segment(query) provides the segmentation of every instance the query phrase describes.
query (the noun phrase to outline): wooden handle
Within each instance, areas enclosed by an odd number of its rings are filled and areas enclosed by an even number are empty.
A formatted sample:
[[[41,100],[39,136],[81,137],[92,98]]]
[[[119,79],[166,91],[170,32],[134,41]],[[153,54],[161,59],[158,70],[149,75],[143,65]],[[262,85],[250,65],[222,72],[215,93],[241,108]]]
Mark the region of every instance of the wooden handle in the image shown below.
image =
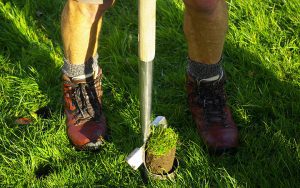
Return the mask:
[[[155,56],[155,41],[156,21],[156,0],[139,0],[139,57],[141,61],[145,62],[149,62],[153,60]]]

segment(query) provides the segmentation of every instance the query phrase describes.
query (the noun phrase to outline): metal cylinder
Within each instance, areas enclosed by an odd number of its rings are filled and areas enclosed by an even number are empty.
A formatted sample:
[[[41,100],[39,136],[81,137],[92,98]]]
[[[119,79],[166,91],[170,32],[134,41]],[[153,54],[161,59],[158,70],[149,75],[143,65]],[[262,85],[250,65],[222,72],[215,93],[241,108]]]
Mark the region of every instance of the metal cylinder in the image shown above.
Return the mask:
[[[153,62],[146,62],[140,61],[139,66],[139,75],[140,103],[140,122],[142,127],[143,137],[143,142],[145,143],[150,133],[151,116],[151,112],[152,92],[152,78],[153,66]]]

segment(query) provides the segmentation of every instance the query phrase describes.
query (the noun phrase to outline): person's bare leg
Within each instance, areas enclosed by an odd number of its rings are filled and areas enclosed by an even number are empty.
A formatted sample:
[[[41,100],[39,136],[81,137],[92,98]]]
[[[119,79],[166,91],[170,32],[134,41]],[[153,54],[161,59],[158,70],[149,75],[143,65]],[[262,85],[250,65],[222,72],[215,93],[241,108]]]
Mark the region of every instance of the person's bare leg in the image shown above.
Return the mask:
[[[228,16],[226,2],[223,0],[185,0],[184,28],[185,35],[188,43],[188,52],[189,58],[197,62],[209,64],[214,64],[218,62],[222,56],[222,52],[228,23]]]
[[[71,64],[82,64],[97,53],[98,38],[101,27],[103,10],[102,5],[82,3],[72,0],[68,0],[64,8],[62,13],[61,26],[61,30],[64,47],[65,58],[68,59]]]
[[[197,126],[198,132],[204,142],[212,152],[219,154],[225,152],[234,152],[238,145],[238,132],[237,127],[232,118],[230,110],[226,103],[226,96],[224,86],[225,82],[225,78],[221,63],[221,59],[228,21],[227,9],[225,0],[185,0],[186,10],[185,8],[184,29],[185,34],[188,44],[188,56],[189,56],[187,72],[187,88],[189,105],[192,116]]]
[[[64,107],[66,116],[67,134],[72,144],[79,150],[98,150],[103,143],[107,130],[106,121],[102,109],[102,87],[101,82],[102,72],[97,62],[97,50],[99,33],[101,29],[102,17],[104,10],[107,9],[114,0],[107,0],[103,5],[101,0],[77,0],[85,2],[81,3],[74,0],[68,0],[63,10],[61,22],[62,30],[61,29],[64,48],[64,52],[65,56],[64,65],[62,69],[63,75]]]

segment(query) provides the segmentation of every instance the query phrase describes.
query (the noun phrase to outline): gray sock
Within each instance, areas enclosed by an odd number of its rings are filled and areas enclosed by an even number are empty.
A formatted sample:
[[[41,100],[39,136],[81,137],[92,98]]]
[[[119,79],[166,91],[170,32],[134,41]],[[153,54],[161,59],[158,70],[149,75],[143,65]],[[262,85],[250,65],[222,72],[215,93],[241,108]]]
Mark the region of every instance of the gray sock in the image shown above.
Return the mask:
[[[98,54],[93,57],[92,57],[83,64],[75,65],[70,63],[69,60],[68,60],[64,58],[64,64],[62,68],[62,72],[68,76],[69,77],[76,77],[84,75],[92,75],[94,71],[98,70]]]
[[[221,63],[222,61],[222,57],[221,59],[218,63],[214,64],[206,64],[194,61],[189,58],[188,57],[188,61],[187,70],[188,74],[194,78],[194,79],[199,80],[215,77],[213,76],[219,76],[223,75],[223,71]]]

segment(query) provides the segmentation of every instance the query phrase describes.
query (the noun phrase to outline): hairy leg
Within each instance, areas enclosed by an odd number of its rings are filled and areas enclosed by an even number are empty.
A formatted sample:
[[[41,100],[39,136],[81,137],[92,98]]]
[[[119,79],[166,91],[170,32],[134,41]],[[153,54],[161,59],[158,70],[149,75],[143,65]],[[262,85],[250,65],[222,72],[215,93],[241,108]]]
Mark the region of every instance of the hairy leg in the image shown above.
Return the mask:
[[[184,30],[188,45],[188,52],[189,58],[194,61],[203,63],[208,64],[213,64],[217,63],[220,59],[222,55],[223,48],[228,22],[228,16],[226,2],[223,0],[184,0],[185,4]]]
[[[229,108],[226,103],[226,96],[224,87],[226,78],[225,78],[220,60],[222,53],[227,27],[228,21],[227,9],[225,0],[185,0],[186,9],[185,12],[184,29],[188,44],[188,50],[189,58],[187,72],[187,88],[189,105],[192,116],[197,126],[198,132],[204,142],[208,147],[209,151],[215,154],[222,154],[225,152],[234,153],[238,145],[238,129],[233,119]]]
[[[63,10],[61,18],[61,30],[65,56],[71,64],[82,64],[97,53],[98,39],[99,33],[101,29],[102,21],[102,16],[105,10],[111,5],[113,1],[111,0],[106,1],[105,4],[91,4],[78,2],[74,0],[68,0]]]
[[[107,131],[107,127],[105,117],[102,111],[102,104],[101,100],[102,94],[102,88],[101,81],[102,73],[101,69],[97,63],[97,55],[98,37],[101,27],[103,12],[112,4],[113,0],[106,0],[104,4],[101,0],[68,0],[63,10],[61,22],[61,29],[64,48],[65,59],[62,69],[63,74],[62,74],[64,97],[64,107],[66,116],[67,134],[72,144],[79,150],[98,150],[103,143]]]

